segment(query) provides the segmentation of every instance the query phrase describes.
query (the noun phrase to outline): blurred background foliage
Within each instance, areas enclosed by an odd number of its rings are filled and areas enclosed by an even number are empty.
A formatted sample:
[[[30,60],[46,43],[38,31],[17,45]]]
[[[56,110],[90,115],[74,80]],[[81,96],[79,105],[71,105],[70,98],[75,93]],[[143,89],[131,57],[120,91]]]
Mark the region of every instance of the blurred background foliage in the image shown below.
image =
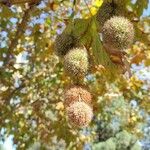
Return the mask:
[[[126,15],[131,20],[135,27],[136,31],[136,35],[134,43],[131,48],[126,51],[132,74],[131,79],[126,75],[118,74],[113,63],[109,60],[110,64],[109,71],[106,71],[105,60],[109,59],[107,55],[103,53],[98,34],[94,26],[91,22],[103,2],[102,0],[42,0],[35,4],[30,5],[26,4],[17,4],[13,5],[0,2],[0,130],[0,140],[4,141],[9,135],[13,135],[13,142],[18,150],[24,149],[35,150],[39,149],[54,150],[61,149],[78,150],[82,149],[109,150],[139,150],[140,146],[137,144],[140,140],[144,150],[149,150],[148,143],[150,146],[149,137],[150,133],[149,129],[150,99],[150,12],[148,16],[143,16],[143,11],[148,8],[149,0],[138,0],[134,1],[124,0],[124,6],[127,12]],[[85,32],[85,36],[82,40],[85,45],[89,50],[92,47],[94,55],[97,56],[95,64],[85,78],[83,84],[89,88],[93,96],[94,117],[90,126],[83,129],[73,128],[68,124],[64,109],[63,100],[63,90],[74,82],[63,72],[63,67],[62,63],[55,54],[53,50],[53,43],[57,34],[59,34],[64,30],[66,26],[71,26],[73,21],[76,22],[74,30],[75,35]],[[85,26],[90,26],[87,31],[84,31]],[[93,43],[90,42],[92,38]]]

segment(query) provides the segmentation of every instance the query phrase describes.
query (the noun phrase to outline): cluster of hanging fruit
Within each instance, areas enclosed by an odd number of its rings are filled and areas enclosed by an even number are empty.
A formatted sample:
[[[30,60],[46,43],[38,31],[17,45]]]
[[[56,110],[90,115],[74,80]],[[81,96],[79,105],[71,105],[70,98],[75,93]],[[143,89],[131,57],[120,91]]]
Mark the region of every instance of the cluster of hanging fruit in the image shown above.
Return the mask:
[[[126,1],[120,0],[105,0],[101,7],[96,15],[96,19],[98,23],[98,31],[102,33],[103,45],[104,48],[110,57],[113,63],[120,65],[123,65],[121,66],[125,67],[125,71],[128,71],[130,77],[131,75],[130,70],[129,70],[126,68],[130,66],[126,60],[125,55],[126,54],[125,50],[129,48],[132,44],[134,39],[134,27],[130,20],[125,17],[129,14],[128,13],[126,9]],[[117,58],[117,62],[115,59],[112,58]]]
[[[67,75],[68,75],[76,81],[77,81],[83,78],[87,74],[89,66],[88,55],[88,53],[84,46],[79,46],[78,39],[77,39],[73,36],[71,34],[61,33],[63,34],[57,36],[55,43],[55,48],[57,55],[63,58],[64,68],[65,71]],[[79,127],[87,126],[91,121],[93,116],[93,112],[91,103],[92,99],[91,95],[85,88],[80,85],[74,85],[67,89],[64,94],[64,105],[69,119],[72,124]]]
[[[121,7],[122,3],[119,5],[117,0],[115,1],[105,1],[95,16],[98,24],[98,32],[102,33],[102,37],[103,45],[106,50],[108,54],[115,54],[119,52],[121,53],[131,45],[133,41],[134,37],[134,28],[131,22],[127,18],[123,17]],[[80,37],[75,37],[73,33],[68,33],[64,31],[62,34],[58,35],[55,41],[55,49],[56,53],[63,61],[64,65],[64,69],[67,75],[68,75],[75,81],[80,80],[85,77],[88,72],[89,66],[89,58],[90,56],[84,45],[82,45],[80,41]],[[83,127],[88,126],[92,119],[93,118],[92,99],[91,93],[90,93],[83,87],[82,83],[78,83],[74,82],[74,85],[67,89],[64,94],[64,104],[68,118],[71,124],[78,127]]]

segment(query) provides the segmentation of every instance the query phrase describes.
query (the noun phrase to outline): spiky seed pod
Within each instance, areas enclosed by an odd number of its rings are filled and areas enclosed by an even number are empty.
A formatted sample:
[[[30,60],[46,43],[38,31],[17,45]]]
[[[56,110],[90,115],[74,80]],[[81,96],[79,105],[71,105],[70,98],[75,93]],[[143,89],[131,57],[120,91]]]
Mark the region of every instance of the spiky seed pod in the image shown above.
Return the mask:
[[[71,123],[76,126],[79,127],[84,127],[88,126],[91,121],[93,116],[93,112],[91,107],[85,103],[83,102],[77,102],[73,103],[70,107],[67,108],[67,113],[70,123]]]
[[[63,33],[57,36],[54,44],[54,48],[57,55],[61,57],[66,55],[67,52],[71,49],[77,46],[78,44],[77,45],[78,41],[77,38],[71,34],[65,33],[63,31]]]
[[[90,93],[91,92],[89,92],[84,88],[80,86],[74,86],[70,88],[65,91],[64,96],[64,101],[65,99],[64,103],[65,107],[68,107],[74,103],[78,101],[82,101],[88,104],[89,105],[91,105],[92,97]]]
[[[107,2],[107,3],[104,2],[98,11],[96,15],[96,19],[98,23],[98,27],[100,32],[101,28],[107,20],[116,15],[123,16],[125,13],[125,9],[123,7],[111,2]]]
[[[106,3],[102,4],[102,5],[98,11],[96,15],[96,19],[98,22],[100,27],[101,26],[104,24],[105,20],[106,21],[112,16],[113,8],[111,4],[112,3]]]
[[[113,3],[119,5],[119,6],[127,4],[126,3],[126,1],[124,0],[104,0],[104,3]]]
[[[103,41],[105,48],[109,51],[115,51],[127,49],[133,42],[134,36],[134,28],[132,23],[127,19],[123,17],[118,16],[114,16],[105,23],[102,29]]]
[[[64,60],[64,69],[66,73],[72,77],[78,78],[83,77],[85,77],[83,76],[87,73],[89,64],[88,59],[88,55],[86,49],[82,48],[75,48],[71,50],[65,55]]]

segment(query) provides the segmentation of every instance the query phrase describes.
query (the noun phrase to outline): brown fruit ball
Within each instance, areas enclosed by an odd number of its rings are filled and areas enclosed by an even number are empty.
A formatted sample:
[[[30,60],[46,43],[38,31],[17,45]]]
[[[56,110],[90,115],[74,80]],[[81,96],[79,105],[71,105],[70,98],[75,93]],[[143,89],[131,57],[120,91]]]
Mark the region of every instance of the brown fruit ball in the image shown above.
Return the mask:
[[[61,57],[65,56],[69,50],[77,46],[78,41],[76,37],[74,35],[66,33],[63,32],[63,33],[57,36],[54,44],[54,47],[56,54],[57,55]]]
[[[64,103],[65,107],[68,107],[74,103],[78,101],[82,101],[88,104],[89,105],[91,105],[92,100],[92,96],[91,96],[90,92],[89,92],[84,88],[80,86],[74,86],[65,91],[64,96],[64,101],[65,99]]]
[[[85,103],[83,102],[77,102],[73,103],[70,107],[67,108],[67,113],[69,120],[71,124],[77,127],[84,127],[88,126],[91,121],[93,117],[93,112],[91,107]]]

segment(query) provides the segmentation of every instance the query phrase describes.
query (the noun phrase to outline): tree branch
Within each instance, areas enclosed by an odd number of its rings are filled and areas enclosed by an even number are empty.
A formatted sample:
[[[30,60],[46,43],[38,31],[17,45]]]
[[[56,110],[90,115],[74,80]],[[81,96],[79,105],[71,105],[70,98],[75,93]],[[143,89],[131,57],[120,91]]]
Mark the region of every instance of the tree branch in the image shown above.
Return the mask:
[[[5,4],[3,5],[10,6],[16,4],[26,4],[24,3],[36,4],[40,2],[40,0],[0,0],[0,4]]]
[[[4,64],[3,66],[5,67],[10,64],[11,64],[14,58],[13,53],[13,52],[16,47],[18,43],[18,41],[21,37],[23,33],[24,34],[25,31],[29,20],[30,18],[31,13],[32,15],[32,11],[36,4],[36,2],[34,5],[30,5],[28,9],[24,12],[24,15],[20,24],[18,24],[17,31],[15,35],[13,40],[11,42],[8,49],[8,53],[6,59],[4,60]],[[38,1],[39,3],[39,0]]]
[[[36,3],[40,1],[38,0],[9,0],[11,4],[16,4],[29,3],[35,4]]]

